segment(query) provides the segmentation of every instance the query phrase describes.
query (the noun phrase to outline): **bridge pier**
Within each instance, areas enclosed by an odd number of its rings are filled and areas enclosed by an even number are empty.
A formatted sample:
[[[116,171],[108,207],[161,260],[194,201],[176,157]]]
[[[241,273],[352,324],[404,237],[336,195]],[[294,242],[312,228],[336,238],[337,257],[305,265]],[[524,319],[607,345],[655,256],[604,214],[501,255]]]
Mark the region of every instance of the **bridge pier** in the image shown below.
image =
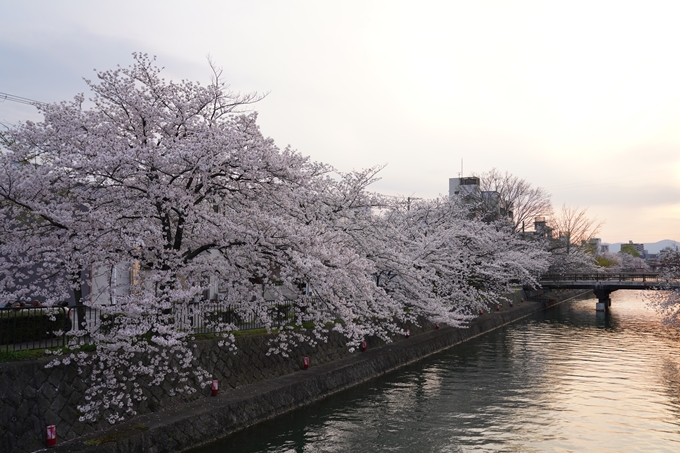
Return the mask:
[[[609,311],[611,305],[611,301],[610,294],[615,290],[607,288],[595,287],[593,291],[598,300],[596,304],[596,311]]]

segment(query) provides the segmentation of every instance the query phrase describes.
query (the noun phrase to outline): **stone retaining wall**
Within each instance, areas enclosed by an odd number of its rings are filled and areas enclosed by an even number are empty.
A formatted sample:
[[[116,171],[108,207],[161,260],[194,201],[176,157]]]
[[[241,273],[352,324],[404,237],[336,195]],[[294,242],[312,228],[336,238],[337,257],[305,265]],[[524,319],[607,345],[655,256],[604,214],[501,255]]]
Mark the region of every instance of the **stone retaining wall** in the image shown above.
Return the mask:
[[[139,407],[140,415],[130,421],[113,427],[105,423],[89,424],[79,422],[76,406],[82,404],[85,386],[77,377],[75,367],[44,368],[45,360],[0,364],[0,378],[7,384],[0,389],[0,451],[25,452],[37,450],[45,446],[45,427],[50,424],[56,425],[59,444],[56,451],[167,452],[180,451],[220,437],[254,423],[292,409],[414,361],[539,310],[557,301],[557,296],[538,302],[519,303],[525,293],[515,293],[515,308],[504,306],[501,311],[484,315],[473,322],[468,329],[443,328],[435,331],[432,324],[417,328],[411,325],[412,338],[387,345],[369,339],[369,352],[349,354],[344,339],[339,335],[331,335],[328,341],[317,346],[301,345],[288,358],[277,355],[265,355],[269,347],[267,336],[244,336],[237,339],[238,353],[234,355],[218,347],[215,340],[197,342],[196,355],[200,363],[220,381],[221,391],[218,397],[212,399],[208,388],[189,396],[170,398],[164,388],[146,389],[149,400]],[[300,371],[304,355],[311,358],[310,370]],[[560,299],[566,298],[568,293],[562,291]]]
[[[49,358],[0,364],[0,430],[0,452],[28,452],[44,447],[46,425],[55,425],[60,442],[111,427],[105,420],[95,423],[80,423],[77,406],[85,403],[86,384],[80,379],[75,364],[46,369]],[[312,363],[317,365],[337,360],[350,355],[344,337],[332,331],[327,342],[313,346],[303,344],[296,348],[286,357],[277,354],[267,355],[269,348],[269,337],[265,335],[247,335],[236,337],[236,354],[218,346],[218,340],[197,341],[193,352],[199,364],[218,380],[223,390],[238,388],[261,381],[292,373],[301,369],[303,357],[309,357]],[[138,414],[157,412],[196,400],[204,400],[211,392],[207,387],[201,392],[169,396],[172,386],[168,381],[158,386],[142,387],[147,398],[136,407]],[[371,347],[380,346],[381,342],[375,339],[368,339]],[[424,331],[423,327],[409,326],[414,334]]]

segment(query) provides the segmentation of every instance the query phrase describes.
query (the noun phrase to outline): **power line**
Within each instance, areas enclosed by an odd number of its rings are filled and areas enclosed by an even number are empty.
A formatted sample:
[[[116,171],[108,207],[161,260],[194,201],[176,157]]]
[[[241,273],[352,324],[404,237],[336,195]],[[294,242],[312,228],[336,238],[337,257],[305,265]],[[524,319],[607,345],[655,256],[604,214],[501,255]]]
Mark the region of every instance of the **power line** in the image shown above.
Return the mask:
[[[0,102],[9,101],[15,102],[27,105],[35,105],[37,104],[42,105],[46,105],[46,103],[23,97],[14,95],[8,93],[0,92]]]

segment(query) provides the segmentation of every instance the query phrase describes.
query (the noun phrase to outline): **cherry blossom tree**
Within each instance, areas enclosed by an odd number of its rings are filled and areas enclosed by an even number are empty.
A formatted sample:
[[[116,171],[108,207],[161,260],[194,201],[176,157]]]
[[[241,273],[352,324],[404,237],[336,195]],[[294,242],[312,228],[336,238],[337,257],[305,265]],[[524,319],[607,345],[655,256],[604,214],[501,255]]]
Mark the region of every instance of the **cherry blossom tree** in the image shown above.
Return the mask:
[[[280,149],[257,127],[257,113],[244,111],[259,96],[234,94],[222,81],[220,71],[214,69],[210,84],[166,81],[152,58],[135,53],[133,66],[98,72],[96,81],[87,81],[93,94],[88,107],[82,94],[70,102],[37,106],[45,116],[43,122],[27,122],[6,132],[0,163],[0,296],[9,297],[42,295],[49,305],[73,296],[79,311],[79,324],[72,334],[71,353],[56,356],[52,365],[75,362],[89,381],[87,400],[79,407],[84,422],[103,417],[113,423],[135,413],[145,385],[173,382],[173,393],[190,393],[205,385],[210,375],[196,364],[191,349],[191,332],[177,321],[177,314],[203,294],[212,279],[218,280],[225,299],[242,316],[255,316],[276,335],[270,352],[286,354],[298,343],[323,341],[331,330],[344,334],[350,350],[370,335],[390,341],[393,335],[403,333],[404,323],[427,319],[461,326],[478,310],[497,300],[514,285],[534,285],[547,266],[547,254],[499,223],[480,223],[454,201],[422,201],[411,205],[369,191],[382,167],[344,173],[303,156],[290,148]],[[98,289],[88,283],[99,270],[114,272],[121,263],[133,272],[128,291],[118,295],[115,282]],[[277,327],[278,304],[292,301],[294,323]],[[233,323],[220,324],[227,350],[233,346]],[[108,293],[110,304],[95,305],[96,290]],[[83,343],[96,344],[95,354],[78,350]],[[84,314],[96,305],[97,319],[86,320]]]
[[[297,342],[321,340],[331,327],[344,333],[351,347],[369,334],[385,338],[401,329],[397,324],[406,311],[374,284],[372,263],[346,243],[343,228],[365,213],[359,204],[364,174],[331,175],[331,167],[313,162],[290,149],[281,150],[259,132],[256,113],[241,113],[237,110],[256,99],[256,95],[236,96],[221,82],[218,70],[208,86],[190,82],[166,82],[150,58],[137,53],[132,67],[97,73],[98,82],[87,81],[93,93],[92,108],[85,108],[82,94],[70,103],[39,106],[45,118],[41,123],[28,122],[8,132],[7,151],[1,155],[0,202],[3,235],[0,245],[0,291],[7,297],[42,294],[48,303],[59,303],[73,292],[78,305],[91,305],[82,295],[87,286],[84,271],[133,262],[140,270],[129,294],[117,298],[117,305],[98,306],[107,325],[83,323],[75,334],[97,344],[97,354],[73,353],[54,362],[76,361],[92,370],[87,404],[80,407],[85,421],[104,415],[113,423],[124,414],[134,414],[135,401],[143,398],[139,383],[145,379],[151,385],[174,378],[177,392],[191,392],[205,383],[207,374],[193,363],[188,333],[174,324],[173,313],[204,291],[209,277],[219,278],[226,291],[226,301],[236,304],[241,315],[255,315],[271,329],[276,311],[261,289],[275,284],[294,293],[302,283],[311,286],[314,298],[299,298],[296,306],[298,323],[313,321],[314,330],[302,333],[293,326],[280,333],[274,351],[284,353]],[[123,381],[117,372],[127,368],[135,378]]]
[[[475,207],[463,204],[457,199],[419,201],[401,200],[384,201],[381,214],[371,217],[373,226],[352,238],[374,264],[376,284],[401,306],[408,307],[410,314],[452,325],[461,325],[480,310],[487,310],[489,305],[503,299],[513,285],[537,286],[537,277],[547,269],[548,254],[539,245],[528,242],[512,232],[505,221],[489,224],[476,220],[469,211]]]
[[[503,299],[513,285],[537,286],[538,276],[547,269],[548,253],[535,244],[527,241],[512,231],[512,227],[503,219],[493,223],[480,222],[469,216],[467,207],[458,200],[422,201],[408,211],[409,234],[415,241],[417,253],[411,258],[420,268],[426,270],[429,278],[434,277],[434,296],[448,298],[447,307],[457,300],[475,311]]]
[[[621,250],[619,253],[621,260],[621,271],[626,272],[642,272],[649,271],[649,267],[645,261],[635,249],[627,244],[621,245]]]
[[[41,123],[28,122],[11,131],[0,165],[0,207],[3,219],[0,249],[0,291],[9,296],[42,294],[50,304],[60,302],[73,290],[77,304],[89,304],[82,296],[85,285],[83,271],[121,262],[137,263],[143,271],[130,294],[119,298],[117,306],[99,307],[111,320],[105,330],[95,323],[75,333],[97,343],[97,354],[71,354],[65,361],[77,360],[92,369],[89,402],[81,407],[86,421],[105,413],[111,422],[118,420],[121,413],[134,413],[133,400],[142,395],[136,379],[122,381],[116,373],[124,367],[154,384],[174,375],[178,391],[193,391],[187,380],[194,366],[186,333],[172,324],[173,309],[202,293],[209,274],[229,278],[229,299],[255,302],[242,309],[258,312],[266,321],[267,313],[261,310],[262,294],[254,280],[271,274],[276,262],[310,231],[301,232],[286,210],[303,185],[328,170],[289,149],[280,150],[259,132],[255,113],[237,113],[237,109],[256,99],[254,95],[240,96],[230,93],[217,73],[209,86],[188,82],[166,82],[148,56],[136,54],[134,66],[98,73],[98,83],[90,82],[93,107],[85,110],[82,94],[70,103],[40,106],[45,118]],[[195,385],[201,386],[208,375],[198,368]],[[343,255],[335,253],[330,261],[339,261]],[[180,363],[178,374],[170,373]],[[146,361],[134,363],[141,355]]]
[[[644,294],[648,304],[659,312],[666,323],[675,327],[680,326],[680,288],[676,288],[668,290],[664,290],[646,291]],[[677,248],[666,247],[661,253],[659,272],[661,278],[665,286],[671,284],[678,284],[680,281],[680,253]]]
[[[628,253],[623,252],[615,253],[605,252],[595,257],[597,265],[603,270],[610,273],[629,272],[648,272],[650,269],[645,260],[638,256],[634,256]]]

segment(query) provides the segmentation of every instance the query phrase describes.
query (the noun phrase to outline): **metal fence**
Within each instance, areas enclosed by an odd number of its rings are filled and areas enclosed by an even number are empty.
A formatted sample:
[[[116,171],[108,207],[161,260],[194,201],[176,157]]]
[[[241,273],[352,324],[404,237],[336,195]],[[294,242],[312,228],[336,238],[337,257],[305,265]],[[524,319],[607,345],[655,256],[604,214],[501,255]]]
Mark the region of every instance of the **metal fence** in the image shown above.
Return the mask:
[[[654,283],[663,281],[658,273],[652,273],[649,272],[645,273],[582,273],[560,274],[545,274],[539,280],[548,282],[559,281],[567,281],[571,282],[575,281],[624,282],[632,281],[641,282],[649,282]]]
[[[64,346],[66,332],[72,328],[72,322],[70,310],[65,307],[13,307],[0,309],[0,351],[15,351]]]
[[[233,326],[239,330],[250,330],[264,328],[265,324],[256,313],[240,310],[238,306],[217,301],[204,301],[177,306],[173,311],[173,320],[179,328],[199,334],[210,333],[217,333],[229,330],[228,326]],[[269,316],[274,326],[284,325],[293,321],[293,302],[271,303],[263,308],[269,312]]]
[[[64,346],[69,338],[66,333],[76,330],[86,330],[92,332],[110,328],[110,323],[115,314],[106,313],[97,307],[81,306],[79,307],[14,307],[0,309],[0,351],[6,352],[57,347]],[[176,305],[171,311],[166,319],[182,330],[199,334],[215,334],[233,329],[242,330],[250,330],[264,328],[265,324],[255,312],[240,310],[238,306],[217,301],[202,301]],[[280,326],[294,322],[294,302],[285,303],[271,303],[260,308],[267,311],[273,326]],[[79,341],[87,343],[89,339],[86,335],[79,337]]]

